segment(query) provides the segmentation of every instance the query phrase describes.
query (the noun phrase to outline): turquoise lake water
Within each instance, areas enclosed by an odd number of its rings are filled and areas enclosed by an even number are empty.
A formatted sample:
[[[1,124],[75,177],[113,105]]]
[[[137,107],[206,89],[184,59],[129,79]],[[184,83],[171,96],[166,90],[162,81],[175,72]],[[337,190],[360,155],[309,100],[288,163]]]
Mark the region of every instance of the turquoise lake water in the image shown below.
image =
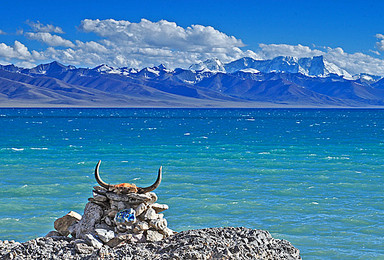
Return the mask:
[[[240,226],[267,230],[276,238],[285,239],[301,250],[302,259],[384,259],[384,110],[335,109],[87,109],[0,109],[0,239],[28,240],[52,231],[54,220],[72,210],[81,214],[96,182],[92,174],[97,161],[102,160],[100,169],[102,178],[109,183],[131,182],[143,187],[152,184],[161,165],[164,173],[161,185],[156,191],[160,203],[168,204],[171,208],[164,212],[170,228],[177,231],[218,226]]]

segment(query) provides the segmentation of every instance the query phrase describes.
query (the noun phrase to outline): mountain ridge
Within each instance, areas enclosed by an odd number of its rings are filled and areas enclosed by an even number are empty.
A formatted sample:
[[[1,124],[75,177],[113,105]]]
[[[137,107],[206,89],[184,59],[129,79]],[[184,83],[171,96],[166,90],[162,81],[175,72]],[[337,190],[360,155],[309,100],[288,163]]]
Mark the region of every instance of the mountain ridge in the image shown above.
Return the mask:
[[[294,107],[384,107],[384,79],[379,76],[364,74],[352,75],[325,60],[322,56],[307,58],[296,58],[280,56],[270,60],[257,60],[247,57],[225,64],[217,59],[211,59],[199,64],[191,65],[189,69],[178,68],[171,70],[162,65],[144,68],[140,70],[132,68],[114,68],[104,64],[91,68],[77,68],[71,65],[66,66],[56,61],[39,65],[30,69],[17,67],[13,65],[0,65],[0,107],[25,106],[79,106],[102,107],[106,106],[129,107],[271,107],[281,106]]]

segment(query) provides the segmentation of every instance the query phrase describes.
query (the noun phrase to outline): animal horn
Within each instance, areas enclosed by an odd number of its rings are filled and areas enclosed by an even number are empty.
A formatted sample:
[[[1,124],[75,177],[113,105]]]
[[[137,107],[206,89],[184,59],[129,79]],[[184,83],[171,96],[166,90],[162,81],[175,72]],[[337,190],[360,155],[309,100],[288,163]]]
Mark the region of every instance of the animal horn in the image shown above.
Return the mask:
[[[100,159],[96,166],[95,171],[95,178],[98,184],[102,187],[107,189],[108,191],[109,189],[112,185],[110,185],[104,182],[100,177],[99,172],[99,168],[101,161]]]
[[[162,178],[162,166],[161,166],[158,171],[158,176],[155,182],[155,183],[148,187],[143,188],[139,187],[138,188],[138,193],[145,193],[150,192],[154,190],[160,185]]]

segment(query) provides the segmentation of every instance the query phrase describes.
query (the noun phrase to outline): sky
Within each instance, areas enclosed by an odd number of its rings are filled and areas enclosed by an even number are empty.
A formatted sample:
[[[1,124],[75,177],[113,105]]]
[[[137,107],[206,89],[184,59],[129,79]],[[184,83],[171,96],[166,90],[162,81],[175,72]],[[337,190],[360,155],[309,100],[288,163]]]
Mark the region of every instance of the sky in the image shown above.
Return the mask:
[[[105,64],[115,67],[127,67],[140,68],[162,64],[169,68],[187,68],[191,65],[212,58],[217,58],[225,63],[244,57],[250,57],[256,59],[271,59],[277,56],[308,57],[323,55],[326,61],[334,64],[352,74],[365,73],[384,76],[384,7],[384,1],[341,1],[336,0],[308,1],[291,0],[247,1],[214,1],[204,0],[184,1],[180,0],[140,1],[93,0],[71,1],[41,0],[27,1],[15,0],[11,1],[1,0],[0,5],[0,64],[13,64],[23,67],[31,67],[56,60],[66,65],[74,65],[78,67],[95,67],[101,64]]]

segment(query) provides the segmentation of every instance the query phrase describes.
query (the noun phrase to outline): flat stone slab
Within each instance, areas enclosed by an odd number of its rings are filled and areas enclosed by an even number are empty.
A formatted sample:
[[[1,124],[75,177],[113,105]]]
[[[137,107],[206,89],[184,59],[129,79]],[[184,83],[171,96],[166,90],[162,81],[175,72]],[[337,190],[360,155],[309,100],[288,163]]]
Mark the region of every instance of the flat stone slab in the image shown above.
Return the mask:
[[[71,211],[64,216],[58,219],[54,222],[54,227],[60,234],[64,236],[68,236],[70,233],[70,231],[68,231],[68,228],[75,223],[81,220],[82,216],[79,214],[73,211]]]
[[[113,192],[106,192],[106,195],[108,199],[116,201],[128,202],[134,204],[139,204],[145,202],[147,202],[153,200],[153,196],[150,196],[152,195],[148,193],[142,194],[133,193],[121,194],[117,194]]]

